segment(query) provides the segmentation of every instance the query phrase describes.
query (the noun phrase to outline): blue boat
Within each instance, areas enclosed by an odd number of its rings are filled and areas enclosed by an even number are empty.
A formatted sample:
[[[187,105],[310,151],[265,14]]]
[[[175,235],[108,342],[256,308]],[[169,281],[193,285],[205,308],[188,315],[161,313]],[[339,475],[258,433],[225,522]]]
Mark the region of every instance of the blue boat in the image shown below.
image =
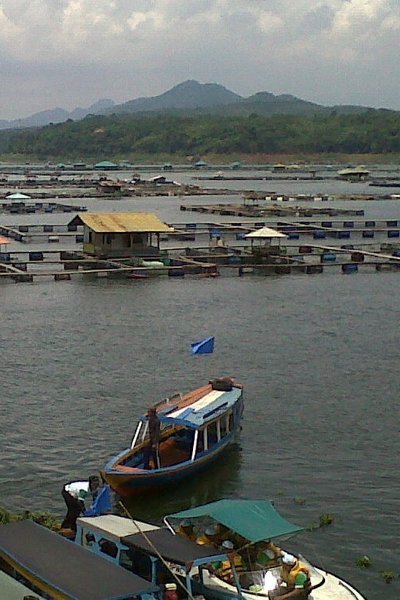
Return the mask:
[[[243,386],[230,376],[213,380],[206,385],[185,394],[177,394],[158,403],[152,407],[157,415],[160,428],[155,458],[153,453],[150,461],[151,444],[148,412],[140,417],[136,429],[130,448],[124,450],[108,462],[101,473],[103,477],[116,492],[122,496],[131,496],[173,484],[182,479],[196,474],[218,458],[234,440],[239,429],[243,410]]]

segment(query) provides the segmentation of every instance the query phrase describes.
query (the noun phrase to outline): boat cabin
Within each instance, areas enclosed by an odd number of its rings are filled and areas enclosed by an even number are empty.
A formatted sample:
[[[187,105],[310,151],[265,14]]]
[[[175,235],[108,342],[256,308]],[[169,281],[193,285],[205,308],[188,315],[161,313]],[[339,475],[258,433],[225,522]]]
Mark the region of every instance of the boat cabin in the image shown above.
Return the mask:
[[[228,560],[228,556],[212,547],[204,545],[200,546],[196,543],[173,534],[170,529],[114,515],[108,515],[97,517],[82,517],[77,520],[77,534],[75,539],[76,543],[106,557],[110,561],[131,571],[156,585],[163,585],[176,582],[176,577],[182,582],[189,594],[204,593],[202,581],[202,572],[210,562]]]
[[[242,388],[233,386],[218,386],[226,389],[214,389],[213,383],[196,390],[198,398],[194,397],[190,398],[177,394],[160,402],[155,405],[161,429],[159,451],[160,468],[167,467],[187,461],[193,462],[200,457],[224,445],[230,441],[236,430],[242,414],[243,406],[240,401],[242,394]],[[143,451],[132,455],[129,466],[144,468],[145,450],[149,442],[149,423],[147,415],[143,415],[138,422],[131,446],[131,450],[142,449]]]
[[[154,258],[160,256],[160,235],[173,232],[173,228],[165,224],[155,215],[151,213],[88,213],[78,215],[70,222],[69,226],[83,226],[83,251],[88,254],[96,256],[109,258],[116,257],[129,257],[133,256]]]
[[[0,526],[0,570],[14,577],[33,592],[55,600],[94,600],[134,600],[155,600],[159,594],[159,588],[134,574],[130,573],[107,560],[90,552],[31,520],[25,520]]]

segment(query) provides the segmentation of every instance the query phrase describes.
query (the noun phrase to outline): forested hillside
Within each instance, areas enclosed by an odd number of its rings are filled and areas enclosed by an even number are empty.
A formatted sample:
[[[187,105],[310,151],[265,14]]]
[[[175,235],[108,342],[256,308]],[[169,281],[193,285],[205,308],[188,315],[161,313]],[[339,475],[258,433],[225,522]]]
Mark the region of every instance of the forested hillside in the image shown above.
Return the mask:
[[[125,156],[130,157],[142,154],[197,155],[238,153],[243,154],[268,153],[383,153],[400,152],[400,113],[382,110],[368,110],[361,114],[340,115],[335,113],[305,117],[282,115],[267,117],[252,115],[245,117],[200,116],[182,117],[169,114],[90,116],[78,122],[69,121],[36,129],[0,132],[0,153],[5,154],[17,154],[40,159],[73,159],[78,157],[90,160]]]

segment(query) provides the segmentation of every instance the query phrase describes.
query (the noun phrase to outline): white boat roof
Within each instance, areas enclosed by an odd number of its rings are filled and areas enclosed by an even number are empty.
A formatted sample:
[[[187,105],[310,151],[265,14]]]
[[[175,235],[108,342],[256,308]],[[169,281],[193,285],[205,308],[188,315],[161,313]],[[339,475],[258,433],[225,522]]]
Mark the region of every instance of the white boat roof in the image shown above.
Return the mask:
[[[252,232],[245,235],[246,238],[257,238],[261,239],[278,238],[285,238],[288,236],[274,229],[267,227],[262,227],[262,228]]]
[[[207,394],[197,401],[190,406],[193,413],[197,413],[201,410],[209,406],[213,402],[222,396],[225,393],[222,391],[213,390]],[[183,407],[172,412],[168,414],[169,417],[174,418],[179,418],[183,412],[187,410],[187,407]]]
[[[172,410],[162,411],[158,413],[161,422],[182,424],[183,425],[195,429],[203,427],[209,421],[215,419],[229,410],[238,400],[242,393],[242,389],[234,386],[230,391],[211,390],[198,400],[186,406],[171,407]]]
[[[142,531],[150,531],[160,528],[156,525],[115,515],[102,515],[104,516],[90,517],[79,517],[76,524],[85,527],[89,527],[98,531],[107,533],[108,535],[119,539],[126,536],[136,534]]]

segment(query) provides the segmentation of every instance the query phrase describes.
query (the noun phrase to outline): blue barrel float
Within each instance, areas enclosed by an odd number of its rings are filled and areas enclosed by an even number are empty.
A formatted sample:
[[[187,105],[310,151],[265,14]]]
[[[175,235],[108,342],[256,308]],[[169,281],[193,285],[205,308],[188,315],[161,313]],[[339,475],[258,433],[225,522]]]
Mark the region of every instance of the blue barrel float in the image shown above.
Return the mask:
[[[306,265],[305,268],[305,273],[308,274],[318,274],[323,272],[323,265]]]
[[[299,233],[295,232],[289,232],[287,235],[289,240],[295,240],[299,239],[300,236]]]
[[[185,275],[185,273],[182,267],[173,267],[168,269],[168,276],[171,277],[184,277]]]
[[[358,271],[358,265],[352,263],[342,264],[342,272],[346,274],[354,273]]]
[[[398,230],[388,230],[387,233],[387,237],[390,238],[396,238],[400,237],[400,231]]]
[[[313,232],[313,238],[316,239],[325,239],[326,237],[326,233],[327,232],[318,230]]]
[[[374,227],[376,226],[376,222],[374,221],[365,221],[365,227]]]
[[[29,252],[29,261],[43,261],[44,259],[43,252],[39,251],[34,251],[36,252]]]
[[[366,230],[362,232],[362,237],[365,238],[374,238],[374,231],[370,230]]]
[[[340,231],[338,232],[337,233],[337,238],[340,239],[349,239],[350,237],[350,231]]]
[[[321,262],[335,262],[336,260],[336,254],[334,253],[323,253],[321,256]]]

